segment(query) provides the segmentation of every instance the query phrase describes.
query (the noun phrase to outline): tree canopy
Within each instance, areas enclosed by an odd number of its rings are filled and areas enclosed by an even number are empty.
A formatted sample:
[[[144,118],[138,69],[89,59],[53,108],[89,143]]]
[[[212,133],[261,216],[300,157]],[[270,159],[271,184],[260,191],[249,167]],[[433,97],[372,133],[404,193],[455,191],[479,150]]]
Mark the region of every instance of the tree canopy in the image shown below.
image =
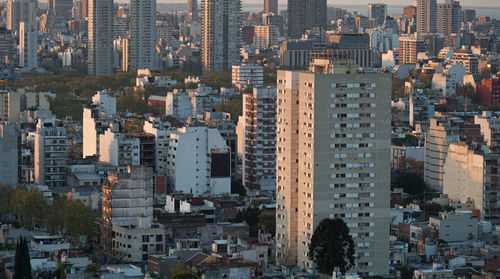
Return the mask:
[[[15,262],[14,269],[14,279],[31,279],[32,275],[28,243],[26,239],[21,237],[18,242],[16,246]]]
[[[427,188],[424,180],[422,176],[412,171],[407,171],[398,175],[394,182],[392,184],[392,188],[403,188],[403,191],[408,194],[420,197],[424,192]]]
[[[309,248],[309,257],[316,265],[320,273],[331,275],[335,268],[338,268],[342,275],[354,265],[354,260],[355,246],[346,224],[341,218],[329,219],[328,218],[322,220],[318,225],[313,234]]]

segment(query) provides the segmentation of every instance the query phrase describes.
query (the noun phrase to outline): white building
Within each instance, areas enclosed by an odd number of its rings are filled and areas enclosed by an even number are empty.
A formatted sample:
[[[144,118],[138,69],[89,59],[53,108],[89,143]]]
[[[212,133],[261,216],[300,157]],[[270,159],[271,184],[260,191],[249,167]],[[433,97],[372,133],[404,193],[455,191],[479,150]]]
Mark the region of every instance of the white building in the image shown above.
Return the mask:
[[[453,74],[437,73],[435,74],[434,74],[432,79],[431,90],[436,91],[440,91],[441,93],[441,97],[448,97],[456,94],[456,83],[457,85],[456,75]]]
[[[230,172],[231,166],[230,149],[222,137],[217,129],[204,127],[186,127],[180,128],[176,131],[171,133],[167,165],[167,182],[174,188],[176,192],[191,193],[196,196],[207,194],[212,195],[216,195],[226,193],[230,193]]]
[[[180,120],[184,120],[192,116],[192,106],[190,97],[188,93],[181,90],[175,89],[172,91],[167,93],[166,100],[166,106],[165,115],[174,117]]]
[[[169,122],[164,121],[159,118],[151,118],[144,122],[143,131],[147,133],[151,134],[155,136],[155,172],[161,175],[166,175],[167,171],[168,150],[169,150],[170,135],[172,131],[175,131],[175,128],[171,127]]]
[[[110,127],[104,133],[99,135],[99,161],[109,163],[112,165],[117,167],[119,172],[123,172],[126,171],[128,166],[138,166],[141,164],[140,151],[140,139],[131,135],[119,132],[116,123],[112,123]]]
[[[429,219],[429,226],[437,231],[438,231],[439,237],[438,238],[443,240],[449,243],[452,242],[464,242],[471,241],[478,238],[478,222],[477,217],[473,216],[472,211],[466,210],[458,210],[453,213],[440,212],[439,216],[436,217],[432,216]]]
[[[29,71],[34,70],[38,67],[38,30],[36,22],[20,22],[19,31],[19,66],[25,70]]]
[[[92,97],[92,102],[89,107],[84,107],[83,116],[83,157],[95,156],[99,156],[99,135],[103,134],[114,120],[116,112],[116,98],[110,95],[108,91],[104,90],[97,93]]]
[[[241,65],[232,65],[232,85],[241,90],[247,88],[259,87],[263,86],[264,73],[263,67],[259,65],[249,64],[245,64]]]
[[[146,68],[149,69],[155,69],[156,45],[156,0],[132,0],[129,2],[130,34],[129,59],[129,68],[133,70]]]
[[[36,126],[36,130],[34,146],[34,158],[35,183],[51,187],[56,187],[65,186],[66,182],[66,175],[67,159],[66,155],[67,149],[66,134],[66,130],[64,127],[56,125],[55,119],[40,119]]]

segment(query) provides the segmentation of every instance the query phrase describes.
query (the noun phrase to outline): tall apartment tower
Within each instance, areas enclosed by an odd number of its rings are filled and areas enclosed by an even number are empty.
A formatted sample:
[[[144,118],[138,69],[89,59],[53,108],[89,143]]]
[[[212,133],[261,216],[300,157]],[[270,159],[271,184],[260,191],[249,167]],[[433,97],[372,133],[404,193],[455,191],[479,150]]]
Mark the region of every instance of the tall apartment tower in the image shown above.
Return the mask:
[[[142,69],[152,69],[155,67],[156,47],[156,0],[131,0],[129,5],[130,13],[130,34],[129,57],[129,68],[133,70]]]
[[[67,150],[66,133],[66,128],[56,126],[55,119],[39,119],[36,128],[35,141],[34,145],[35,153],[34,151],[35,159],[34,165],[35,177],[35,183],[52,187],[60,187],[66,185],[66,175],[67,159],[66,154]]]
[[[379,26],[383,25],[385,21],[387,13],[387,4],[376,3],[374,4],[368,4],[368,18],[372,19],[374,20],[376,25]]]
[[[48,3],[49,12],[58,17],[63,18],[69,18],[71,13],[71,9],[73,8],[73,0],[49,0]]]
[[[7,30],[17,31],[19,28],[19,22],[36,22],[37,0],[8,0],[7,5],[6,12]]]
[[[232,65],[238,65],[240,61],[241,31],[241,0],[202,0],[202,31],[201,38],[202,63],[204,73],[221,72],[231,69]]]
[[[438,30],[438,25],[437,12],[438,14],[437,4],[436,0],[416,0],[417,6],[417,11],[416,15],[417,21],[417,32],[422,33],[436,33]]]
[[[113,25],[114,11],[113,0],[89,0],[88,3],[88,73],[91,75],[105,75],[113,72]]]
[[[311,29],[315,27],[319,27],[326,28],[327,24],[327,0],[288,0],[288,37],[293,38],[291,39],[301,38],[302,34],[304,34],[306,30]]]
[[[460,2],[452,0],[446,0],[446,2],[438,4],[438,12],[439,18],[438,23],[438,32],[447,35],[454,33],[458,33],[460,26],[461,21],[460,17],[461,13],[461,9]]]
[[[346,222],[355,243],[357,256],[356,265],[349,272],[360,272],[363,276],[384,274],[388,271],[389,253],[389,196],[390,174],[390,140],[391,118],[390,109],[391,75],[378,73],[358,73],[355,65],[332,65],[330,61],[317,59],[312,63],[310,72],[278,71],[277,110],[277,154],[276,193],[277,205],[276,236],[277,258],[280,264],[287,264],[313,266],[308,257],[308,245],[318,223],[325,218],[341,218]]]
[[[198,1],[196,0],[188,0],[188,16],[190,21],[197,21],[198,19]]]
[[[19,30],[19,66],[24,69],[29,70],[34,70],[37,68],[38,54],[38,33],[37,22],[21,22]]]
[[[264,0],[264,12],[265,14],[269,13],[273,13],[276,15],[278,15],[278,0]]]
[[[9,184],[13,186],[16,186],[21,176],[19,167],[20,152],[21,151],[20,144],[21,143],[20,136],[20,125],[12,122],[0,122],[0,154],[3,154],[0,158],[0,183]]]
[[[265,190],[275,191],[276,187],[276,104],[276,88],[254,88],[252,93],[244,93],[243,98],[244,136],[241,140],[243,141],[243,182],[244,186],[250,189]]]
[[[419,52],[425,52],[425,44],[424,40],[420,37],[416,36],[401,36],[399,39],[399,65],[408,64],[413,64],[417,63],[417,56]]]

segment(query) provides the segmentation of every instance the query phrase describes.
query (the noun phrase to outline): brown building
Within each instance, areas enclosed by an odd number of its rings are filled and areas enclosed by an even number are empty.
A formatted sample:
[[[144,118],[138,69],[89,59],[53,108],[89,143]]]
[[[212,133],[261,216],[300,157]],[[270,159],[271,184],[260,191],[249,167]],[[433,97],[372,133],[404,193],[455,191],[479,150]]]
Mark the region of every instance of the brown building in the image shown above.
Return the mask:
[[[278,0],[264,0],[264,13],[274,13],[276,16],[278,13]]]
[[[417,56],[419,52],[425,52],[425,43],[423,39],[419,37],[411,36],[413,37],[399,37],[399,65],[408,64],[417,64]]]
[[[416,16],[416,12],[417,10],[415,6],[407,6],[403,8],[403,17],[406,18],[415,18]]]
[[[478,103],[483,104],[491,104],[500,102],[500,75],[495,76],[489,79],[483,79],[480,86],[478,86],[477,93],[477,99]]]

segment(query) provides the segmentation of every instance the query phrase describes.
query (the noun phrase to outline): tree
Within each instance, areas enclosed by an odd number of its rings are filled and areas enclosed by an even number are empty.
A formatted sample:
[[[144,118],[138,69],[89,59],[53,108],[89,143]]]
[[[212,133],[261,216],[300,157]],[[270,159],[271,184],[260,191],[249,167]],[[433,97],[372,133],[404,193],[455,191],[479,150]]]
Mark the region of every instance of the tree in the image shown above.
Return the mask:
[[[316,265],[319,271],[319,272],[330,275],[336,267],[343,274],[354,265],[354,260],[355,246],[346,224],[341,218],[329,219],[328,218],[322,220],[318,225],[313,234],[309,248],[309,257]]]
[[[414,172],[409,171],[399,174],[395,180],[392,185],[393,188],[403,188],[404,192],[410,195],[415,196],[419,198],[423,197],[423,195],[427,187],[424,180],[423,180],[422,176]]]
[[[263,212],[259,215],[258,220],[258,227],[259,229],[272,234],[274,237],[276,230],[276,215],[271,213],[265,212]]]
[[[11,203],[12,196],[14,192],[14,190],[12,186],[8,184],[1,184],[0,182],[0,222],[6,220],[8,214],[12,212]]]
[[[175,273],[172,277],[172,279],[196,279],[198,278],[197,274],[191,271],[180,271],[182,272]]]
[[[97,265],[99,264],[93,263],[88,265],[87,266],[85,270],[86,273],[90,273],[91,274],[95,277],[98,272],[99,272],[100,268],[101,267]]]
[[[246,196],[246,190],[244,186],[243,185],[241,180],[232,180],[231,183],[231,193],[234,194],[239,194],[240,197]]]
[[[39,191],[35,190],[30,190],[19,188],[15,190],[11,200],[12,210],[19,218],[22,224],[26,227],[31,228],[41,222],[43,215],[43,209],[46,204],[46,202],[43,196]]]
[[[215,106],[215,110],[219,112],[223,112],[230,113],[231,115],[231,119],[237,122],[238,118],[238,117],[242,115],[242,99],[240,98],[235,98],[237,99],[233,99],[226,104],[216,104]]]
[[[21,237],[16,246],[15,263],[14,270],[15,274],[14,275],[14,279],[30,279],[32,278],[30,258],[28,248],[27,240]]]
[[[250,236],[254,237],[257,236],[257,225],[259,221],[259,216],[261,212],[259,208],[255,206],[251,206],[246,208],[239,212],[238,213],[235,220],[237,222],[241,222],[245,221],[248,225],[249,226]]]
[[[58,269],[56,270],[52,276],[53,279],[65,279],[67,278],[65,269],[65,265],[62,263],[60,263]]]

